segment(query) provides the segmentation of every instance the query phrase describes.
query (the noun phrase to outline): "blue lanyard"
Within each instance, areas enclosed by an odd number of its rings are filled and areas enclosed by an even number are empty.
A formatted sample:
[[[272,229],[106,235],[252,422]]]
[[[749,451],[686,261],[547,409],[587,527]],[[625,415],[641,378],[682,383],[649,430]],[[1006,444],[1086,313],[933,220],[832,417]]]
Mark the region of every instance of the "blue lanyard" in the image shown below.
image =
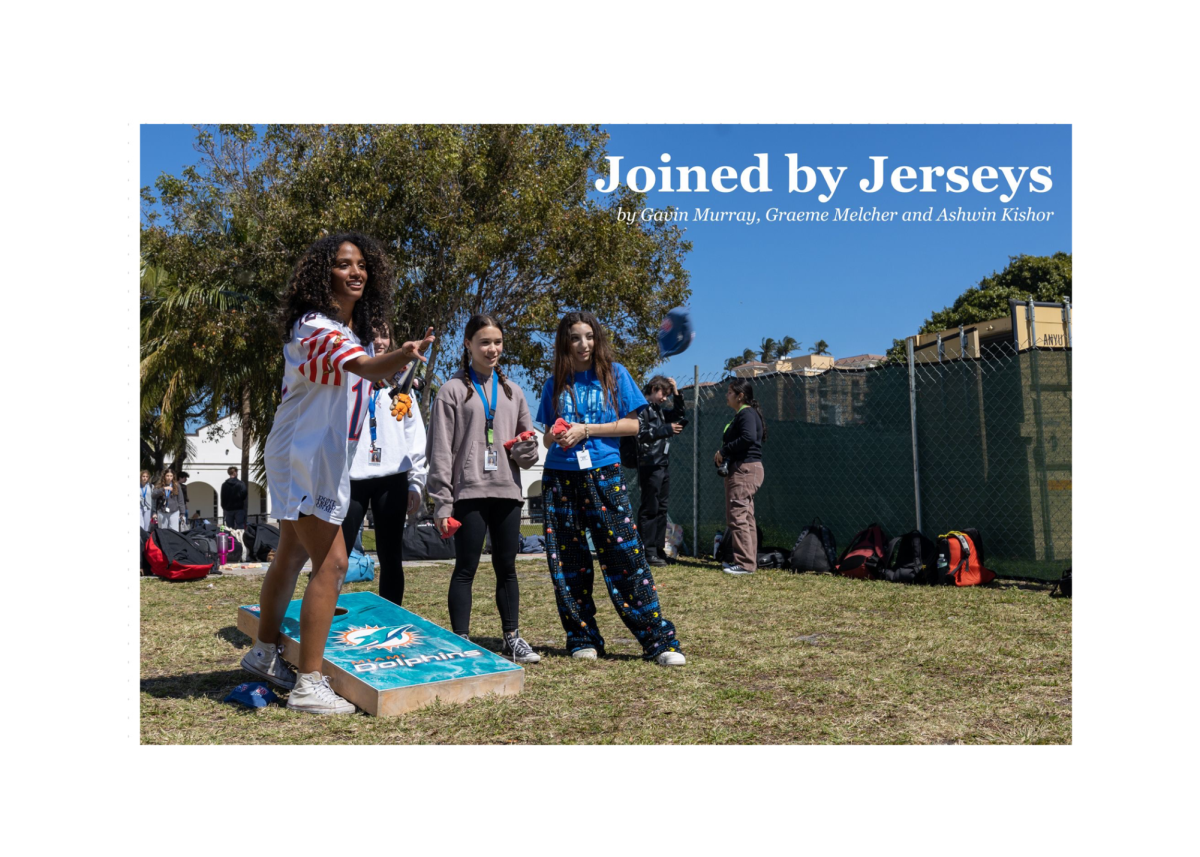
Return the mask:
[[[371,448],[375,449],[377,437],[377,427],[375,415],[375,405],[379,390],[372,390],[368,400],[369,422],[371,441]]]
[[[492,373],[492,395],[490,403],[479,383],[472,365],[467,367],[475,389],[478,393],[485,407],[487,441],[489,445],[493,443],[493,422],[498,393],[498,373],[494,369]]]

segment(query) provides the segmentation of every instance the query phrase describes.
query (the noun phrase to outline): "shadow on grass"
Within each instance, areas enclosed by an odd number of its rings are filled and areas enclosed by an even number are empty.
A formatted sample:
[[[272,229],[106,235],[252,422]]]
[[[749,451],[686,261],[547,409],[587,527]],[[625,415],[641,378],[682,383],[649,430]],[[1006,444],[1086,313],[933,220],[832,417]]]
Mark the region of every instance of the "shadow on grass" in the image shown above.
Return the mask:
[[[140,680],[140,691],[152,697],[162,699],[209,699],[220,702],[237,686],[245,682],[260,681],[254,675],[240,669],[166,676]]]
[[[216,632],[217,637],[239,649],[243,649],[248,647],[254,642],[249,636],[242,632],[235,626],[226,626]]]

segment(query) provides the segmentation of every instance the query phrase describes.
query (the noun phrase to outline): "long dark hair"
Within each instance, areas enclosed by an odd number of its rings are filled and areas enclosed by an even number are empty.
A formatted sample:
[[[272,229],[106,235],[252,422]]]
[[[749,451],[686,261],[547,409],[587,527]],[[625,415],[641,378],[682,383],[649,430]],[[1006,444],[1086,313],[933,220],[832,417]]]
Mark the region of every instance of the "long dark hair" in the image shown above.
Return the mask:
[[[745,378],[736,378],[731,380],[729,386],[733,393],[741,398],[756,411],[760,419],[762,425],[763,439],[765,441],[768,433],[765,420],[758,402],[753,395],[753,386],[749,380]]]
[[[558,414],[558,400],[562,391],[569,388],[573,399],[576,403],[574,387],[574,370],[570,347],[570,329],[574,324],[585,323],[591,327],[593,334],[592,367],[600,383],[605,399],[610,402],[614,410],[619,412],[617,386],[611,349],[605,331],[593,314],[586,311],[572,311],[563,316],[556,331],[553,368],[555,413]]]
[[[283,296],[279,319],[284,343],[290,341],[294,323],[308,313],[315,311],[336,319],[339,311],[332,292],[332,271],[338,250],[343,243],[352,243],[362,253],[367,269],[367,278],[362,295],[353,308],[350,325],[361,342],[371,342],[379,332],[386,329],[386,323],[392,312],[394,281],[394,270],[381,244],[374,239],[356,232],[348,232],[320,238],[307,249],[298,261]]]
[[[489,326],[497,328],[503,336],[504,330],[501,324],[494,316],[484,313],[480,313],[471,316],[467,323],[464,333],[464,338],[469,341],[481,329]],[[470,380],[470,369],[471,357],[470,352],[464,342],[462,362],[463,382],[468,388],[467,396],[464,402],[469,400],[474,392],[474,386]],[[506,378],[498,363],[494,370],[496,373],[508,399],[512,399],[513,395]]]

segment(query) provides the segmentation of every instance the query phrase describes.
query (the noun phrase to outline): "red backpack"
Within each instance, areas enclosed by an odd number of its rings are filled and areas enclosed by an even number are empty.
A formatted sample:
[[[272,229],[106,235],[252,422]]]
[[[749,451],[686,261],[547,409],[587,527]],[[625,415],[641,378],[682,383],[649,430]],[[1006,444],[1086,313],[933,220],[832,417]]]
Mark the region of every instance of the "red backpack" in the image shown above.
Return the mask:
[[[995,579],[995,573],[984,566],[984,555],[982,537],[976,529],[967,528],[962,531],[952,531],[938,538],[938,549],[937,570],[931,581],[935,584],[966,586],[979,585],[989,583]]]
[[[204,562],[206,558],[200,550],[179,533],[169,530],[159,528],[152,532],[145,545],[145,553],[152,572],[163,579],[171,581],[186,581],[205,577],[212,571],[214,563]]]
[[[837,570],[842,575],[859,579],[874,579],[877,575],[877,569],[884,556],[884,550],[888,540],[879,524],[873,523],[853,537],[845,550],[838,559]]]

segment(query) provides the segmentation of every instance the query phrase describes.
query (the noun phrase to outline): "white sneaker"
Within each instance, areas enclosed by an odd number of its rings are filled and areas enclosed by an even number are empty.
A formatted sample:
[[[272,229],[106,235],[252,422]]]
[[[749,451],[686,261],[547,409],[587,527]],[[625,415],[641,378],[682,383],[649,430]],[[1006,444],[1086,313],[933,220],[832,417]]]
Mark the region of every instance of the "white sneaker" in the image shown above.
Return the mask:
[[[686,664],[686,659],[682,653],[668,650],[661,653],[655,658],[656,663],[663,666],[682,666]]]
[[[510,658],[516,663],[538,663],[542,659],[518,633],[515,637],[504,636],[502,655]]]
[[[264,679],[281,688],[291,690],[296,684],[296,671],[288,666],[281,656],[281,647],[272,646],[264,647],[256,642],[249,652],[241,659],[241,667],[252,674]]]
[[[586,659],[595,660],[598,656],[597,650],[594,648],[585,648],[574,651],[570,656],[577,659]]]
[[[295,686],[288,698],[287,709],[320,714],[353,714],[356,710],[355,706],[335,693],[330,686],[328,677],[317,673],[306,673],[298,676]]]

